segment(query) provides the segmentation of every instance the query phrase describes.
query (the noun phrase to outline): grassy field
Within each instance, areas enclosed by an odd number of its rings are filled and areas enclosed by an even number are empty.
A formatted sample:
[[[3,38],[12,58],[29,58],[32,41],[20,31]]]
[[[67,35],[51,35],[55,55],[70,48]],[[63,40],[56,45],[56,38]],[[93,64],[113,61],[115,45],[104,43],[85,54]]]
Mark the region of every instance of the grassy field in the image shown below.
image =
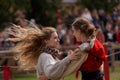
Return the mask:
[[[115,72],[111,72],[110,70],[110,80],[120,80],[120,66],[116,68],[115,67]]]
[[[9,79],[12,80],[37,80],[35,73],[33,74],[21,74],[17,75],[13,78]],[[115,72],[111,72],[111,69],[110,72],[110,80],[120,80],[120,67],[119,67],[115,69]],[[75,74],[73,74],[65,78],[65,80],[75,80]],[[0,80],[4,80],[1,76],[0,79]],[[82,80],[80,78],[80,75],[78,80]]]

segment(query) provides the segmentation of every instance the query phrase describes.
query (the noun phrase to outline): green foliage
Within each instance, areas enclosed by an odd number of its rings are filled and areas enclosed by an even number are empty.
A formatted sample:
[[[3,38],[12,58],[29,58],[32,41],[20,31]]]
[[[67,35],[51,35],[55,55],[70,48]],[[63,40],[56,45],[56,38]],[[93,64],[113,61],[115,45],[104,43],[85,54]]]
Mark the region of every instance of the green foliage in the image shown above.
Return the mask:
[[[37,78],[35,74],[20,74],[17,76],[14,77],[16,78],[12,78],[9,80],[37,80]]]
[[[36,18],[34,19],[38,22],[36,23],[39,23],[43,25],[52,25],[56,23],[55,20],[56,22],[56,12],[58,8],[60,3],[61,3],[61,0],[0,0],[0,19],[1,17],[0,22],[0,29],[5,28],[2,26],[5,26],[3,25],[7,23],[5,22],[9,22],[13,20],[14,17],[15,19],[16,14],[15,16],[15,12],[19,9],[19,10],[23,10],[25,12],[26,16],[27,19]]]
[[[34,18],[38,24],[40,24],[46,26],[46,25],[49,26],[55,26],[56,24],[57,19],[56,16],[57,9],[59,8],[62,0],[0,0],[0,19],[1,17],[0,22],[0,29],[1,29],[5,28],[2,26],[7,23],[5,22],[9,22],[13,20],[14,17],[15,19],[15,12],[19,9],[24,10],[26,15],[26,18],[29,19]],[[103,8],[105,10],[109,12],[113,10],[114,7],[117,3],[116,4],[115,0],[111,0],[110,4],[109,2],[108,4],[107,0],[93,0],[95,1],[91,0],[78,0],[77,5],[79,5],[79,4],[89,8],[91,11],[94,8],[99,9]],[[64,15],[64,12],[63,13]]]
[[[31,73],[33,74],[30,73],[28,74],[15,74],[15,76],[9,80],[37,80],[36,73]],[[110,76],[110,80],[120,80],[120,76],[119,78],[120,74],[120,67],[118,66],[119,67],[115,67],[115,71],[113,72],[112,73],[111,68],[109,68],[110,74],[109,72]],[[65,77],[65,80],[75,80],[75,73],[69,76]],[[81,80],[81,75],[80,73],[78,80]],[[0,80],[2,80],[4,79],[0,77]]]
[[[6,23],[7,22],[13,21],[11,20],[15,17],[15,13],[17,9],[24,9],[22,10],[26,11],[26,14],[30,7],[30,0],[0,0],[0,19],[1,17],[0,22],[0,29],[4,28],[4,26]]]
[[[31,5],[33,9],[31,15],[31,17],[35,18],[37,22],[38,23],[39,23],[45,26],[47,25],[48,26],[49,25],[54,26],[56,22],[55,23],[56,19],[56,13],[59,6],[61,2],[61,0],[31,0],[31,4],[33,5]]]

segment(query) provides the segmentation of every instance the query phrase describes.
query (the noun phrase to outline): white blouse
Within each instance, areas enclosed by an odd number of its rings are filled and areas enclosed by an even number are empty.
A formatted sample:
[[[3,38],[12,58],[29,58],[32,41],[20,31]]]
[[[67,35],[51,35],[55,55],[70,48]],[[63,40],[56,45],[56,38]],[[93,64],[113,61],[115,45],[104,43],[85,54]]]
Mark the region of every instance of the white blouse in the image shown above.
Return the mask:
[[[60,80],[61,77],[63,73],[67,67],[67,66],[70,62],[70,61],[69,57],[63,58],[65,59],[59,60],[59,61],[53,58],[52,55],[45,53],[41,53],[41,55],[39,57],[37,65],[37,75],[38,79],[41,73],[42,75],[44,73],[47,78],[53,80]]]

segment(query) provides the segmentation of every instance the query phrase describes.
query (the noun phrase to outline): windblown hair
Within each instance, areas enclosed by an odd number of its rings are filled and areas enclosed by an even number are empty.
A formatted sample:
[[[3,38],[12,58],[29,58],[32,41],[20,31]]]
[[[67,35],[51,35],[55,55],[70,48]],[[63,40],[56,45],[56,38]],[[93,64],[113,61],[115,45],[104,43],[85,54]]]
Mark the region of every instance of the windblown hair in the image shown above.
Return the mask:
[[[73,21],[72,26],[77,30],[79,30],[83,33],[88,37],[93,36],[95,36],[96,29],[92,22],[87,19],[83,17],[78,17],[80,18],[76,18],[74,22]]]
[[[23,68],[31,68],[35,67],[39,56],[41,53],[41,51],[46,45],[45,41],[50,39],[52,33],[56,31],[56,29],[52,27],[46,27],[40,30],[38,27],[34,26],[33,26],[30,28],[28,28],[26,29],[16,25],[12,25],[14,26],[10,27],[8,31],[10,35],[12,35],[16,37],[14,38],[10,38],[7,40],[14,41],[19,41],[17,45],[14,48],[13,46],[13,51],[17,52],[20,54],[15,58],[17,58],[20,64],[20,67]]]

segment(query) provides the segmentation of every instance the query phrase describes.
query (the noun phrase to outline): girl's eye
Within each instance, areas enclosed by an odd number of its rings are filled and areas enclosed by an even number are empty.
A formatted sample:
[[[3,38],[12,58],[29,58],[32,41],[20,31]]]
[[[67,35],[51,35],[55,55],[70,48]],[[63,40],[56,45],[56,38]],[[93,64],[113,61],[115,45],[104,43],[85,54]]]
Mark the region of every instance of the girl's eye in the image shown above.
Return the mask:
[[[54,39],[60,39],[58,37],[54,37]]]

